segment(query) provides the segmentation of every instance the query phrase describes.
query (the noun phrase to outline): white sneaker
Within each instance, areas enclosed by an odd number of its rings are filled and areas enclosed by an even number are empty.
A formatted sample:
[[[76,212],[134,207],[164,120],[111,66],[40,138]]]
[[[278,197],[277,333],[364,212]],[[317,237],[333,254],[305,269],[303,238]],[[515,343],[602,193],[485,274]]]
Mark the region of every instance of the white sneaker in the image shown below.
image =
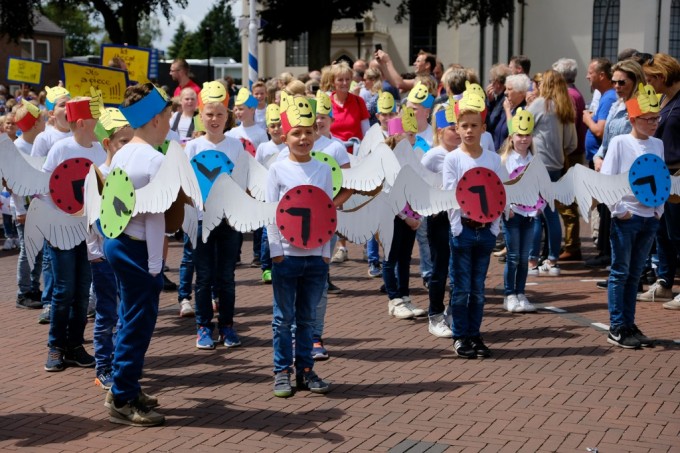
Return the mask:
[[[338,248],[336,252],[332,258],[331,263],[341,263],[347,261],[348,257],[348,250],[345,248]]]
[[[449,326],[445,325],[447,324],[444,313],[432,316],[429,317],[429,322],[428,331],[433,335],[439,338],[452,338],[453,334]]]
[[[179,316],[182,317],[193,317],[195,316],[195,312],[193,307],[191,301],[187,299],[183,299],[180,303],[180,309]]]
[[[521,312],[525,312],[527,313],[532,312],[536,312],[537,310],[535,306],[529,302],[529,301],[525,295],[526,294],[519,294],[518,293],[517,298],[519,301],[519,307],[521,310]]]
[[[16,249],[20,247],[20,239],[17,237],[12,239],[13,243],[13,248]]]
[[[404,305],[404,300],[400,298],[396,298],[388,301],[388,314],[395,317],[399,319],[409,319],[415,316],[413,312]]]
[[[539,274],[539,268],[540,267],[536,266],[528,269],[528,271],[527,275],[530,276],[538,276]]]
[[[444,313],[445,321],[446,325],[451,329],[452,329],[452,316],[451,309],[450,305],[447,305]]]
[[[13,247],[13,239],[11,238],[6,238],[2,248],[2,250],[7,251],[11,250]]]
[[[505,295],[504,302],[504,306],[503,304],[505,310],[511,313],[516,312],[520,312],[518,309],[520,305],[519,306],[519,301],[517,295],[511,294],[506,296]]]
[[[560,276],[560,270],[559,265],[551,263],[549,260],[545,260],[542,265],[538,267],[538,274],[543,276],[547,275],[552,276]]]
[[[419,317],[427,315],[427,311],[418,307],[414,304],[412,302],[411,298],[408,296],[403,296],[402,299],[404,303],[404,307],[405,306],[412,312],[414,316]]]

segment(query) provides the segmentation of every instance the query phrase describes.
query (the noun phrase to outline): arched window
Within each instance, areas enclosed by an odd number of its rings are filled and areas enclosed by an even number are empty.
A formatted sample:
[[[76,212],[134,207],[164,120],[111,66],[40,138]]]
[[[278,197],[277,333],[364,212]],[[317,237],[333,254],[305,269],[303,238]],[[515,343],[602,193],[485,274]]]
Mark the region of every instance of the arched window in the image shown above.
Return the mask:
[[[672,0],[671,5],[670,20],[669,43],[669,54],[677,59],[680,58],[680,0]]]
[[[619,30],[620,0],[594,0],[593,13],[592,45],[591,52],[592,58],[605,57],[614,62],[617,61]]]

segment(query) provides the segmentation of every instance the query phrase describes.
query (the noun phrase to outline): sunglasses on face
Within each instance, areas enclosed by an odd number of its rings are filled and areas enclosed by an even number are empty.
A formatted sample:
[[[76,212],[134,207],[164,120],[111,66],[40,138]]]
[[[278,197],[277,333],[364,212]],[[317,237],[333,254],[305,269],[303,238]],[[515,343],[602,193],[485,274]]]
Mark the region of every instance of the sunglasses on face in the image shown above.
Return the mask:
[[[623,79],[619,80],[612,80],[612,83],[615,85],[621,86],[625,86],[628,80],[629,79]]]

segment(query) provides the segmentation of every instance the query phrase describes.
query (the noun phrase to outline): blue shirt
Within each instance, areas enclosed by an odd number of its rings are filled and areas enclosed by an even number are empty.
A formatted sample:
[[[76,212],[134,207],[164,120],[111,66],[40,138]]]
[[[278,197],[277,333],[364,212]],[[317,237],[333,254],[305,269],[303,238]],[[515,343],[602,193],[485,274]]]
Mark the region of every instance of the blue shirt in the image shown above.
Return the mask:
[[[612,88],[604,93],[601,98],[597,111],[593,114],[592,119],[596,124],[599,120],[606,120],[610,109],[617,97],[614,89]],[[586,151],[586,157],[588,161],[592,160],[602,143],[602,140],[597,138],[588,128],[585,141]]]

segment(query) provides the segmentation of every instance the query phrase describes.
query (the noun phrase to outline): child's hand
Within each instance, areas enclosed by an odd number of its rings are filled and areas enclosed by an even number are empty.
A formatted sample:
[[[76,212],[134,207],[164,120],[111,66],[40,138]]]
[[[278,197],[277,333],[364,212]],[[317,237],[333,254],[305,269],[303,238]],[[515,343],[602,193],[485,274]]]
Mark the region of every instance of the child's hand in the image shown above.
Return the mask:
[[[26,217],[25,213],[24,215],[17,215],[16,218],[17,223],[22,224],[22,225],[25,224]]]
[[[323,259],[324,263],[329,264],[330,262],[330,258],[326,257],[321,258]]]
[[[273,263],[280,263],[284,260],[284,256],[282,254],[281,256],[273,257],[271,258]]]
[[[408,217],[403,221],[413,230],[417,230],[419,227],[421,223],[421,221]]]

